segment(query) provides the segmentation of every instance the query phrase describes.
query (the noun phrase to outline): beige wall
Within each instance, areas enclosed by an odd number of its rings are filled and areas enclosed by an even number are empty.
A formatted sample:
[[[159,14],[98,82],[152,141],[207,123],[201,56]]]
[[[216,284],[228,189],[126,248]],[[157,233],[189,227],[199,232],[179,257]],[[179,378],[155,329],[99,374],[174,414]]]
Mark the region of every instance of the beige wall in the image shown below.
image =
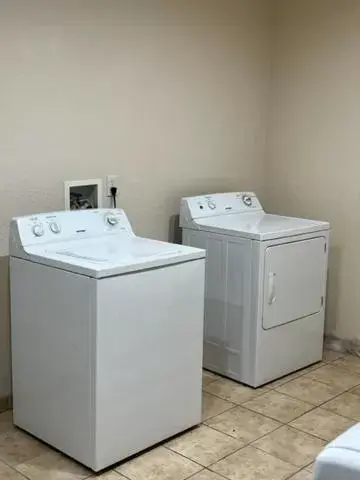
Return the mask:
[[[63,181],[69,179],[96,178],[111,174],[119,174],[120,203],[127,211],[138,234],[168,239],[170,217],[177,213],[180,196],[215,190],[248,189],[262,190],[269,60],[269,3],[265,0],[41,0],[3,0],[1,4],[0,27],[0,154],[1,170],[0,205],[0,396],[10,392],[7,240],[9,220],[11,216],[63,208]]]
[[[268,136],[268,160],[266,164],[267,192],[267,204],[271,209],[289,214],[330,220],[333,229],[329,280],[327,330],[343,338],[360,337],[360,256],[358,252],[360,227],[360,2],[355,0],[282,0],[277,2],[274,43],[270,117]]]

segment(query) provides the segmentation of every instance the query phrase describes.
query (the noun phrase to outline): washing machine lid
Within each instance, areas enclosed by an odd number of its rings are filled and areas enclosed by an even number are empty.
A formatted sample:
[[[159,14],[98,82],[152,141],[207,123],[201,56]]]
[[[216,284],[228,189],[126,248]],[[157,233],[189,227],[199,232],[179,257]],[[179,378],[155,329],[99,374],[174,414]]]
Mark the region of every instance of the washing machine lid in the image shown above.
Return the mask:
[[[199,259],[205,258],[205,250],[133,236],[125,238],[121,235],[112,235],[112,236],[62,242],[46,245],[38,245],[26,247],[27,259],[39,263],[96,278],[102,278],[117,275]]]
[[[328,230],[330,227],[328,222],[315,221],[292,217],[288,217],[260,212],[262,213],[247,213],[224,215],[220,215],[199,219],[195,222],[199,229],[211,232],[244,237],[261,241],[305,234],[319,231]]]

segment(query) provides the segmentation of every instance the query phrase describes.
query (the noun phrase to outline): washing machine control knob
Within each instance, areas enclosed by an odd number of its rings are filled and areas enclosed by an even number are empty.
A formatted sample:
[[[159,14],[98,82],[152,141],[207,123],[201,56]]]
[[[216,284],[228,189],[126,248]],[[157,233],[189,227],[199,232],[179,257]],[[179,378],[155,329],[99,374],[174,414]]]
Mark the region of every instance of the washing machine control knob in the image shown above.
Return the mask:
[[[212,210],[214,210],[216,207],[216,205],[214,201],[210,200],[208,202],[208,207]]]
[[[61,230],[60,225],[58,223],[54,222],[53,222],[49,224],[49,227],[52,233],[53,232],[55,234],[59,234]]]
[[[118,219],[115,215],[108,215],[106,218],[106,220],[107,224],[111,226],[115,226],[117,225],[119,220]]]
[[[248,207],[251,207],[252,205],[252,200],[250,196],[245,194],[245,195],[242,196],[242,200],[244,204]]]
[[[35,224],[32,228],[32,230],[33,234],[37,237],[41,237],[44,233],[44,230],[42,225],[40,224]]]

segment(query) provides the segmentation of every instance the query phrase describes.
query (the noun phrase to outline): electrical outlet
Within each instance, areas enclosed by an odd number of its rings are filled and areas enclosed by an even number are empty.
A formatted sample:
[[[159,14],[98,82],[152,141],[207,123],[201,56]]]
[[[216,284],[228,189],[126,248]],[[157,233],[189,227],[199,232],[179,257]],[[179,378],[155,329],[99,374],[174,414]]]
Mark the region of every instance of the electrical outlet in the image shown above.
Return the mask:
[[[111,188],[113,187],[117,187],[117,182],[118,176],[116,175],[108,175],[106,178],[106,195],[109,196],[111,195]]]

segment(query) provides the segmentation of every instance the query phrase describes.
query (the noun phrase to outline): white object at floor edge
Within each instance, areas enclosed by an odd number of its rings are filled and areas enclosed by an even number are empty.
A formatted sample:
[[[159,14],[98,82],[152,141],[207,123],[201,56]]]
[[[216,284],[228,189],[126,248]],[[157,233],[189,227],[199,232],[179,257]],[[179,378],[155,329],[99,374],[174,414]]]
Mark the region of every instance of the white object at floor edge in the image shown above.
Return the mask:
[[[329,243],[329,223],[269,214],[265,213],[255,193],[235,192],[182,198],[180,212],[180,225],[183,230],[183,244],[207,249],[204,342],[204,367],[238,381],[256,387],[314,363],[322,359],[326,286],[327,266]]]
[[[16,218],[11,223],[10,236],[11,314],[14,424],[96,471],[100,470],[201,422],[201,397],[205,256],[205,250],[136,237],[124,210],[91,210],[59,212]]]
[[[360,424],[357,424],[338,437],[328,445],[325,448],[318,456],[315,463],[315,480],[358,480],[360,477]]]

